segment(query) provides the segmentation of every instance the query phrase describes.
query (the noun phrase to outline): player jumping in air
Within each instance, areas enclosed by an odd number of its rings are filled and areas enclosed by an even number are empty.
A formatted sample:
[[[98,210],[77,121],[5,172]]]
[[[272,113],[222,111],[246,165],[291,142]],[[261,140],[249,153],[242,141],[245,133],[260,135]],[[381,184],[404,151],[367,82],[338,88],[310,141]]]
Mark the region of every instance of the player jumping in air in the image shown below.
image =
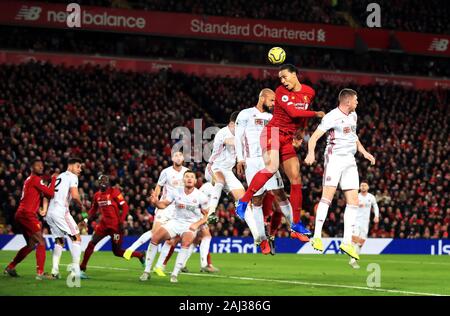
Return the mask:
[[[375,158],[367,152],[359,140],[356,133],[357,119],[357,115],[355,111],[358,103],[356,90],[348,89],[344,89],[340,91],[338,99],[339,103],[338,107],[326,114],[308,142],[308,153],[304,163],[310,165],[315,162],[315,150],[316,144],[319,138],[328,132],[327,141],[327,145],[324,154],[323,191],[317,210],[315,225],[314,237],[311,242],[314,249],[319,251],[323,251],[323,246],[321,238],[322,227],[327,215],[329,206],[335,194],[338,183],[344,193],[345,198],[347,203],[344,216],[344,234],[340,249],[354,259],[359,260],[359,256],[355,249],[351,243],[352,237],[352,233],[358,209],[358,195],[359,181],[358,170],[354,156],[357,150],[359,152],[374,165],[375,163]]]
[[[196,176],[193,171],[187,170],[183,176],[184,188],[180,188],[169,193],[163,200],[159,200],[154,191],[151,196],[151,203],[160,209],[164,209],[173,203],[175,207],[172,219],[160,227],[153,235],[147,251],[146,262],[146,266],[144,272],[139,279],[146,282],[150,276],[151,267],[157,252],[157,247],[159,243],[177,236],[181,238],[181,249],[177,257],[174,269],[171,276],[170,281],[174,283],[178,281],[177,277],[184,265],[188,254],[190,245],[192,244],[200,226],[207,222],[209,199],[199,190],[195,188],[196,180]]]
[[[110,186],[109,176],[101,175],[98,180],[100,190],[94,194],[93,200],[89,214],[88,222],[93,221],[95,216],[99,211],[101,214],[101,222],[95,227],[95,231],[84,253],[84,257],[80,266],[81,273],[80,277],[84,279],[88,278],[85,272],[86,270],[88,261],[92,254],[97,243],[107,236],[111,236],[112,250],[115,256],[122,257],[124,252],[124,251],[121,247],[123,239],[123,223],[125,220],[128,213],[129,207],[122,194],[118,188]],[[144,254],[136,251],[131,254],[131,257],[137,257],[144,265]]]
[[[262,131],[260,140],[263,153],[265,168],[259,171],[253,178],[244,196],[238,201],[236,211],[241,220],[245,218],[246,209],[254,194],[259,191],[274,174],[278,171],[280,164],[280,160],[285,173],[289,179],[291,187],[290,194],[290,198],[293,214],[293,223],[291,226],[291,237],[297,238],[303,241],[308,241],[307,237],[312,233],[305,228],[300,219],[302,200],[300,165],[296,151],[293,145],[293,138],[299,128],[305,128],[309,118],[316,117],[323,117],[325,113],[310,111],[310,105],[315,95],[315,91],[310,87],[299,82],[296,67],[290,64],[280,66],[279,77],[282,85],[277,88],[275,94],[275,103],[273,117]]]
[[[358,195],[359,207],[357,212],[356,221],[353,232],[352,241],[358,255],[368,236],[370,217],[370,213],[373,206],[374,212],[374,223],[379,223],[379,208],[375,198],[372,194],[368,192],[369,188],[369,185],[367,181],[362,181],[360,187],[360,192]],[[357,262],[354,258],[350,258],[349,264],[354,268],[358,270],[359,266]]]
[[[275,102],[275,93],[271,90],[267,88],[260,91],[258,102],[256,106],[241,111],[237,117],[235,131],[235,144],[237,155],[237,173],[241,176],[245,173],[247,184],[251,182],[256,173],[264,168],[264,162],[263,155],[260,143],[260,135],[264,128],[272,118],[270,111],[273,107]],[[252,199],[252,209],[258,235],[253,237],[260,242],[261,252],[264,254],[275,254],[274,243],[274,232],[278,227],[284,213],[289,225],[292,223],[292,209],[284,190],[283,180],[278,170],[267,182],[264,186],[255,193]],[[270,216],[272,212],[271,224],[270,222],[272,236],[267,240],[265,229],[264,217]],[[272,194],[264,193],[267,191],[272,191],[276,197],[280,208],[283,213],[277,212],[273,212],[272,205],[274,201]]]
[[[21,227],[23,235],[26,241],[26,245],[19,250],[11,263],[5,268],[4,273],[17,278],[16,266],[32,251],[36,248],[36,256],[37,274],[36,279],[41,280],[48,277],[44,273],[45,260],[46,256],[45,241],[42,234],[42,226],[38,216],[39,208],[42,200],[41,193],[48,198],[54,197],[55,187],[56,173],[52,175],[50,188],[43,184],[42,176],[44,168],[44,164],[39,158],[31,162],[31,175],[25,180],[22,191],[22,195],[19,206],[15,215],[15,222]]]

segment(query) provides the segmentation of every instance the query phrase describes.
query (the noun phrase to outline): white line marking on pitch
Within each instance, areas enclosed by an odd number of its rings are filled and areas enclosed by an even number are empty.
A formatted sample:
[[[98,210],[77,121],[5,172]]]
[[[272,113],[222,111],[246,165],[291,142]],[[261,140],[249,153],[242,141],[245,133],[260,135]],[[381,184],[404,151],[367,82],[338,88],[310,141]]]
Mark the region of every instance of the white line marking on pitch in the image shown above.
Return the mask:
[[[272,282],[279,283],[291,284],[311,286],[326,287],[346,288],[351,289],[356,289],[381,292],[394,293],[414,295],[433,296],[449,296],[444,294],[433,293],[419,292],[408,291],[394,290],[375,288],[357,286],[334,284],[318,283],[297,281],[283,280],[273,279],[257,278],[247,277],[229,276],[208,274],[188,273],[181,273],[183,274],[193,276],[208,277],[228,279],[232,279],[248,281]],[[89,266],[89,268],[98,269],[108,270],[129,271],[140,271],[140,269],[132,269],[111,267],[97,266]],[[60,264],[63,266],[67,266],[69,264]]]
[[[273,279],[257,278],[247,277],[229,276],[209,274],[187,273],[181,273],[183,274],[192,276],[209,277],[228,279],[232,279],[248,281],[253,281],[270,282],[291,284],[312,286],[327,287],[332,287],[364,290],[394,293],[415,295],[434,296],[447,296],[444,294],[417,292],[385,289],[356,286],[335,284],[317,283],[297,281],[283,280]],[[110,267],[98,266],[89,266],[89,268],[100,269],[127,271],[140,271],[140,269],[131,269]]]

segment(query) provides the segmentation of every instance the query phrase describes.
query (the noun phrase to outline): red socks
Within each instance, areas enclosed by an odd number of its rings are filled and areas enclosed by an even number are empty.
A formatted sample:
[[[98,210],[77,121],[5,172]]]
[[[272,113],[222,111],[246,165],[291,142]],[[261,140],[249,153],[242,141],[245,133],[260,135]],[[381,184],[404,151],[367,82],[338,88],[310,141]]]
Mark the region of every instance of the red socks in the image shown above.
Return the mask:
[[[210,252],[208,252],[207,259],[207,264],[210,265],[212,264]]]
[[[263,206],[262,204],[263,212],[263,216],[266,217],[271,215],[273,211],[273,204],[275,197],[272,193],[268,192],[267,191],[263,199]]]
[[[295,224],[299,222],[300,220],[300,216],[302,204],[302,189],[301,191],[302,185],[300,184],[291,184],[290,199],[290,201],[292,206],[293,216],[293,223]]]
[[[254,194],[255,193],[264,186],[264,185],[273,175],[274,174],[268,171],[268,170],[264,168],[264,169],[260,170],[253,178],[247,190],[244,195],[241,199],[241,201],[249,203],[252,198]]]
[[[80,266],[80,270],[85,271],[86,269],[87,263],[94,250],[95,246],[92,242],[89,242],[89,243],[84,253],[83,260]]]
[[[46,250],[45,245],[41,244],[38,244],[36,248],[36,256],[37,270],[37,274],[43,274],[44,272],[45,263],[46,255]]]
[[[270,230],[269,235],[272,236],[276,235],[276,233],[281,223],[282,219],[284,215],[280,212],[274,212],[272,215],[272,217],[270,223]]]

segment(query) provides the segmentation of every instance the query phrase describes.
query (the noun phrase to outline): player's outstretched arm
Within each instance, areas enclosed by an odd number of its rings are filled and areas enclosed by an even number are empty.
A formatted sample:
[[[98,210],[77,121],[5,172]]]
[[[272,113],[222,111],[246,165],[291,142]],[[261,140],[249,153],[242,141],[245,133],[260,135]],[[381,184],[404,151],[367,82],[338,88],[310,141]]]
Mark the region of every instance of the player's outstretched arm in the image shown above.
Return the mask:
[[[369,153],[366,150],[359,140],[357,140],[357,148],[358,152],[360,152],[364,157],[365,158],[370,161],[371,165],[375,165],[376,161],[374,157]]]
[[[373,203],[374,204],[372,204],[374,212],[374,222],[377,223],[379,222],[379,208],[377,203],[375,199]]]
[[[56,176],[53,175],[51,179],[51,182],[49,187],[47,186],[37,178],[36,179],[35,183],[34,183],[37,190],[44,194],[47,198],[53,198],[55,190],[55,188]]]
[[[315,161],[315,150],[317,142],[325,133],[325,132],[319,129],[316,129],[312,136],[310,138],[308,142],[308,152],[307,156],[304,161],[307,165],[312,165]]]

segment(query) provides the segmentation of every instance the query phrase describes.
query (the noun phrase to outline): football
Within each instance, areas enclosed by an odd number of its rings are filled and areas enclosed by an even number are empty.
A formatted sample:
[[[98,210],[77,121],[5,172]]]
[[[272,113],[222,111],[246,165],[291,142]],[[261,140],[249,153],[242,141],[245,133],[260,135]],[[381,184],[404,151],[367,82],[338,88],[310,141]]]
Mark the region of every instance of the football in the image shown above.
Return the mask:
[[[268,60],[273,64],[280,64],[284,62],[286,57],[286,53],[283,48],[279,47],[274,47],[270,49],[268,53]]]

